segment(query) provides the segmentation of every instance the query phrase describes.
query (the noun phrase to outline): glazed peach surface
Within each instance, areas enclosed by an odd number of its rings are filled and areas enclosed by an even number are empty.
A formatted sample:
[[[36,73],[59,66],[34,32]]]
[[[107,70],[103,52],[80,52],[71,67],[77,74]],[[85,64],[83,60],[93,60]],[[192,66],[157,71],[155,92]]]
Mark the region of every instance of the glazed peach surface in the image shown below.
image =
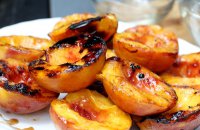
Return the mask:
[[[76,36],[83,33],[97,33],[95,34],[101,37],[106,41],[108,40],[116,33],[118,25],[118,22],[115,15],[113,14],[108,14],[100,16],[97,16],[93,14],[89,14],[85,13],[86,14],[75,14],[67,16],[61,19],[54,27],[52,31],[52,32],[49,33],[50,38],[55,41],[57,41],[74,36]]]
[[[37,59],[43,55],[44,53],[44,51],[32,49],[20,47],[16,47],[8,45],[0,45],[0,59],[4,59],[11,58],[27,62],[30,62]]]
[[[0,98],[1,96],[0,104],[0,108],[6,111],[20,114],[24,114],[34,112],[42,109],[48,106],[52,100],[57,98],[58,94],[49,91],[44,89],[37,85],[37,83],[31,78],[29,73],[28,71],[28,67],[26,63],[12,59],[7,59],[5,60],[0,60]]]
[[[193,54],[182,55],[178,57],[176,61],[173,65],[169,70],[162,74],[161,75],[161,76],[168,84],[178,86],[189,86],[195,88],[200,88],[200,53],[191,53]]]
[[[60,41],[50,48],[42,58],[38,60],[34,61],[30,63],[29,68],[30,72],[39,85],[49,90],[56,92],[70,92],[77,91],[90,85],[96,79],[96,74],[100,72],[103,66],[105,61],[106,45],[103,39],[89,34],[85,34],[80,36],[68,38]]]
[[[200,91],[196,89],[187,87],[174,87],[174,89],[178,97],[177,105],[170,110],[166,112],[156,116],[149,117],[145,117],[141,119],[136,121],[141,130],[193,130],[200,125],[200,105],[199,107],[200,101]]]
[[[40,50],[45,50],[49,48],[49,47],[53,45],[53,41],[47,39],[41,38],[30,36],[13,35],[12,35],[10,36],[1,36],[0,39],[0,45],[6,45],[4,44],[11,45],[17,47],[21,47],[33,49]]]
[[[105,64],[101,74],[97,76],[100,77],[103,82],[103,84],[108,95],[111,100],[123,110],[131,114],[142,116],[157,114],[168,110],[174,106],[176,104],[177,98],[176,94],[173,89],[164,83],[160,77],[150,71],[139,65],[135,63],[123,60],[120,59],[116,57],[111,57],[113,58],[108,59]]]
[[[115,51],[111,49],[107,49],[106,54],[106,59],[107,59],[111,57],[116,56],[115,52],[113,52]]]
[[[138,26],[131,28],[128,29],[124,32],[115,34],[114,38],[113,39],[113,47],[116,53],[120,58],[128,60],[133,61],[146,67],[154,72],[159,73],[166,70],[167,69],[173,64],[178,54],[178,43],[177,38],[174,33],[170,32],[168,32],[159,26],[155,25],[144,25],[142,26]]]
[[[12,58],[23,61],[28,62],[35,60],[39,58],[46,52],[42,51],[45,50],[49,47],[53,45],[53,42],[49,40],[35,37],[29,36],[21,36],[13,35],[11,36],[1,36],[0,39],[0,59]]]
[[[57,129],[62,130],[70,129],[71,130],[128,130],[130,129],[132,120],[131,120],[130,116],[121,110],[108,99],[97,92],[96,91],[92,91],[85,89],[84,89],[77,92],[71,93],[68,94],[64,99],[60,100],[55,100],[51,103],[50,112],[50,116],[57,128]]]

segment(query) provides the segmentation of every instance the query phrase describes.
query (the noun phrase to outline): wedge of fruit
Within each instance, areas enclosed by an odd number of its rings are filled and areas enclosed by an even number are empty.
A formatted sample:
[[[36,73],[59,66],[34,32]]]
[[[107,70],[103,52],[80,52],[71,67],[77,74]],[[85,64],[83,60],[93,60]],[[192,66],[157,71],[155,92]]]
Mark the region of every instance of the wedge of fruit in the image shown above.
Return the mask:
[[[129,115],[124,112],[121,110],[108,99],[97,92],[96,91],[92,91],[85,89],[72,93],[70,93],[63,99],[61,100],[55,100],[51,103],[50,112],[50,116],[57,128],[61,130],[67,130],[65,129],[76,130],[129,130],[132,121]]]
[[[6,111],[21,114],[25,114],[34,112],[42,109],[48,106],[52,100],[57,98],[58,94],[47,90],[40,87],[30,76],[27,63],[12,59],[8,59],[4,60],[0,60],[0,98],[1,96],[0,104],[0,108]]]
[[[11,36],[1,36],[0,39],[0,48],[1,52],[0,53],[0,59],[14,58],[15,59],[23,61],[28,62],[35,60],[39,58],[45,53],[44,50],[45,50],[51,46],[53,45],[53,41],[41,38],[34,37],[30,36],[25,36],[13,35]]]
[[[11,45],[17,47],[21,47],[33,49],[40,50],[45,50],[47,49],[54,44],[54,42],[50,40],[42,38],[35,37],[31,36],[13,35],[9,36],[1,36],[0,39],[0,45],[6,45],[4,44]]]
[[[141,118],[140,120],[136,120],[136,119],[134,116],[133,118],[136,122],[138,126],[139,126],[141,130],[158,130],[156,129],[163,130],[193,130],[200,125],[200,105],[199,107],[200,101],[200,91],[196,89],[188,87],[174,87],[174,89],[178,97],[177,105],[170,110],[166,112],[156,116],[148,117]]]
[[[168,110],[172,108],[176,104],[177,98],[176,94],[172,88],[165,84],[161,78],[152,72],[137,64],[133,62],[122,60],[116,57],[111,57],[113,58],[108,59],[105,64],[101,74],[97,77],[100,77],[103,82],[106,91],[110,99],[118,106],[123,110],[131,114],[142,116],[157,114]]]
[[[4,59],[11,58],[18,60],[24,61],[26,62],[30,62],[39,58],[43,55],[44,55],[44,51],[40,50],[31,49],[27,48],[20,47],[16,47],[9,45],[0,45],[0,59]]]
[[[29,68],[30,72],[39,85],[49,90],[56,92],[70,92],[77,91],[88,86],[94,82],[96,78],[96,74],[100,72],[103,66],[105,61],[106,47],[105,41],[99,37],[88,34],[85,34],[75,37],[68,38],[58,42],[50,48],[42,58],[37,60],[30,63]]]
[[[176,61],[170,69],[165,72],[161,74],[161,76],[165,81],[166,82],[171,85],[176,86],[187,86],[200,89],[200,57],[200,53],[191,53],[193,54],[188,54],[179,56]]]
[[[50,38],[56,42],[70,37],[79,35],[83,33],[94,33],[98,36],[102,37],[105,41],[109,40],[116,32],[118,26],[118,22],[116,16],[113,14],[106,14],[101,16],[97,16],[93,14],[90,14],[86,13],[84,14],[75,14],[62,18],[54,27],[52,31],[52,32],[49,33]]]
[[[124,32],[115,34],[114,38],[113,39],[113,47],[118,57],[135,62],[142,65],[151,70],[154,72],[159,73],[164,71],[168,69],[174,62],[178,54],[178,43],[176,35],[173,33],[165,30],[159,26],[155,25],[144,25],[142,26],[138,26],[131,28],[128,29]]]

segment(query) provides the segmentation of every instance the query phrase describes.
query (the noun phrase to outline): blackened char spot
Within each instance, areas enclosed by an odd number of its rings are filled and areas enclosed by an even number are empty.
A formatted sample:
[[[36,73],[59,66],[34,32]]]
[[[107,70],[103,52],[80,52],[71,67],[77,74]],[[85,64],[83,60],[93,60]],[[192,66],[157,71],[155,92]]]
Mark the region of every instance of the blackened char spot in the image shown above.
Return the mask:
[[[83,58],[85,62],[85,66],[88,66],[96,61],[97,61],[98,57],[104,52],[101,50],[97,50],[99,51],[92,51],[85,56]]]
[[[9,91],[15,91],[27,96],[36,96],[34,95],[38,94],[39,90],[33,89],[35,90],[30,89],[26,84],[22,83],[15,84],[13,85],[8,85],[10,84],[6,81],[4,84],[4,89],[8,90]]]
[[[97,36],[95,36],[90,38],[87,40],[88,41],[84,43],[83,46],[84,48],[93,49],[101,49],[102,47],[102,45],[106,45],[106,42],[101,38]]]
[[[142,73],[139,73],[138,76],[139,79],[142,79],[146,76]]]
[[[95,62],[104,51],[106,49],[105,45],[106,45],[105,41],[101,38],[97,36],[95,36],[89,39],[88,40],[84,45],[83,43],[83,47],[88,49],[89,51],[89,53],[83,57],[83,61],[84,60],[86,64],[85,65],[87,66]]]
[[[137,65],[135,66],[137,69],[141,69],[141,66]]]
[[[42,67],[37,67],[33,69],[37,70],[44,70],[46,68]]]
[[[130,67],[133,72],[137,71],[136,70],[136,69],[140,69],[142,68],[138,65],[134,65],[134,63],[130,64]]]
[[[70,45],[75,45],[77,40],[78,40],[78,37],[77,36],[73,36],[75,37],[66,38],[62,40],[59,41],[51,47],[50,46],[50,50],[53,49],[66,47]]]
[[[35,60],[31,62],[30,62],[28,66],[30,67],[34,67],[34,66],[39,64],[40,65],[45,64],[47,62],[45,60],[39,59],[40,60]]]
[[[99,17],[91,18],[78,22],[79,23],[75,23],[69,26],[69,29],[72,30],[78,29],[86,26],[93,22],[98,21],[99,21],[104,17],[99,16],[97,16]]]
[[[136,69],[134,64],[132,64],[134,63],[130,64],[130,67],[134,73]]]
[[[55,72],[51,72],[46,75],[50,78],[58,76],[57,75],[57,73]]]

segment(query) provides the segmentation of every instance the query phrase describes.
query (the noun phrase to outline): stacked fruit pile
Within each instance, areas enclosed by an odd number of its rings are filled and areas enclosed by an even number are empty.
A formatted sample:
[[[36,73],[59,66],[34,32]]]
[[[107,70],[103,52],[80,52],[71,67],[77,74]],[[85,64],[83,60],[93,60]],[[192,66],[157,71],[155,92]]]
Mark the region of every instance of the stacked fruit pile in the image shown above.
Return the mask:
[[[155,25],[143,25],[130,28],[121,33],[116,33],[118,26],[118,22],[114,14],[109,14],[98,16],[91,14],[74,14],[63,18],[55,25],[53,30],[49,34],[51,40],[27,36],[6,36],[0,37],[0,94],[1,98],[0,103],[0,108],[13,113],[24,114],[34,112],[42,109],[51,103],[49,112],[52,119],[58,129],[89,130],[129,130],[133,122],[141,129],[193,129],[200,124],[200,79],[199,81],[200,71],[199,66],[200,62],[199,53],[178,56],[178,43],[177,38],[174,33],[165,30],[159,26]],[[68,93],[66,97],[62,99],[57,99],[59,93]]]

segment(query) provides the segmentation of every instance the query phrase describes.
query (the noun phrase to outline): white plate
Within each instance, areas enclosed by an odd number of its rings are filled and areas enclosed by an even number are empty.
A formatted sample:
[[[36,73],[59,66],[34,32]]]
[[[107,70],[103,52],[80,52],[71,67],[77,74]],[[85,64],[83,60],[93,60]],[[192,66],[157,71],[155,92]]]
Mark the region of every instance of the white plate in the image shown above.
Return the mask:
[[[42,19],[25,22],[20,23],[6,27],[0,29],[0,36],[11,35],[30,35],[39,37],[48,38],[48,35],[47,35],[52,29],[54,25],[60,18],[53,18],[49,19]],[[55,130],[55,128],[52,121],[51,121],[49,116],[48,111],[49,108],[47,108],[43,110],[32,114],[24,115],[18,115],[10,113],[6,113],[6,112],[0,110],[0,114],[2,114],[5,119],[10,119],[14,118],[19,120],[19,123],[14,126],[21,129],[23,128],[32,127],[36,130],[46,129],[47,130]],[[179,54],[185,54],[189,53],[196,52],[200,51],[200,48],[197,47],[181,39],[179,39],[179,47],[180,49]],[[120,22],[119,23],[118,33],[131,26],[132,25]],[[3,130],[13,130],[13,128],[7,126],[1,123],[0,124],[0,129]],[[0,123],[2,121],[1,117],[0,119]]]

